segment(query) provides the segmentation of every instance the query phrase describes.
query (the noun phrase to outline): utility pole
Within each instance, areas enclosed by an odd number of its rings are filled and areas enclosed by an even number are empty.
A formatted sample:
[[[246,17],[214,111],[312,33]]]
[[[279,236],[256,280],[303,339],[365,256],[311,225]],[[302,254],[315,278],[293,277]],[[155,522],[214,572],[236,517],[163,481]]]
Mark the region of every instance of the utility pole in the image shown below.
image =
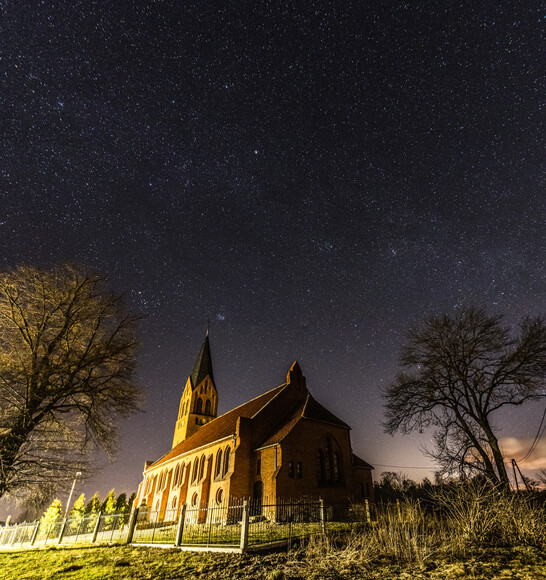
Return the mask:
[[[65,510],[65,518],[67,517],[68,511],[70,506],[71,500],[74,490],[76,483],[77,478],[82,475],[82,473],[78,471],[76,474],[72,484],[71,490],[68,498]]]

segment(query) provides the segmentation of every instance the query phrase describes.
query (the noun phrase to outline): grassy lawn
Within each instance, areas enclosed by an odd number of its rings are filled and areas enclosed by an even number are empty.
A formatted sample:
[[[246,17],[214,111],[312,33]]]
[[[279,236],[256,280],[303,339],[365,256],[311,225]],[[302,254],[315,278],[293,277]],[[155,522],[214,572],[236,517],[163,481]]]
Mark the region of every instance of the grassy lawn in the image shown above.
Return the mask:
[[[430,559],[426,565],[398,565],[391,559],[363,562],[345,553],[322,552],[317,546],[286,552],[258,555],[244,555],[195,553],[140,547],[115,546],[86,548],[54,548],[6,553],[0,553],[0,580],[64,579],[68,580],[129,579],[140,580],[195,579],[199,578],[222,579],[300,579],[329,580],[361,578],[402,580],[407,578],[445,580],[465,578],[495,580],[505,579],[546,580],[546,561],[544,552],[533,548],[496,549],[469,554],[464,561],[445,559]]]

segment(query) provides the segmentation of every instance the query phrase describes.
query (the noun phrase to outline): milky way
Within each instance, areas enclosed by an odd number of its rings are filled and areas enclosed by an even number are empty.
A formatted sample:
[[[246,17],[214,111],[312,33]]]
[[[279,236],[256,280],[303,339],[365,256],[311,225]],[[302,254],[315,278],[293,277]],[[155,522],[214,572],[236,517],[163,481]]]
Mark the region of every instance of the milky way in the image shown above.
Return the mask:
[[[23,263],[47,266],[67,260],[81,261],[109,276],[114,287],[143,315],[139,379],[148,393],[147,411],[124,424],[119,459],[86,485],[88,489],[136,490],[144,462],[168,451],[180,395],[210,320],[212,352],[221,413],[282,382],[292,361],[298,359],[314,396],[352,426],[354,451],[382,471],[392,464],[417,477],[423,473],[408,468],[432,465],[418,449],[431,435],[390,438],[382,433],[381,385],[392,379],[406,329],[432,312],[451,312],[470,302],[506,314],[508,322],[545,311],[546,279],[545,259],[546,211],[544,136],[545,9],[541,2],[411,2],[135,2],[3,0],[0,4],[0,70],[2,78],[0,264],[4,269]],[[543,406],[503,417],[501,437],[513,438],[511,452],[517,454],[535,434]]]

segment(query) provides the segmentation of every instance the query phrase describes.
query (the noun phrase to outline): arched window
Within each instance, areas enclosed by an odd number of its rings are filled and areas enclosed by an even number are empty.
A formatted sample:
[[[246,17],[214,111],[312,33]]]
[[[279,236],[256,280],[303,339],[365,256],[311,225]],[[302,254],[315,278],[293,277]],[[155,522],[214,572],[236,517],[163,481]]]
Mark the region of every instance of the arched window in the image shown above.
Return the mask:
[[[171,507],[172,505],[172,509],[176,509],[177,503],[177,497],[175,497],[177,496],[173,497]]]
[[[172,488],[174,488],[177,486],[178,482],[180,467],[177,463],[177,465],[175,469],[172,485]]]
[[[199,463],[199,459],[197,458],[195,458],[193,466],[192,481],[193,484],[197,479]]]
[[[199,470],[199,474],[198,478],[199,482],[203,477],[204,475],[205,461],[205,457],[203,454],[200,459]]]
[[[219,477],[221,475],[222,471],[222,458],[223,454],[222,453],[222,449],[219,449],[216,456],[215,473],[214,471],[215,477]]]
[[[211,413],[211,403],[210,399],[206,401],[205,408],[205,413],[206,415],[210,415]]]
[[[179,485],[181,485],[184,483],[185,473],[185,463],[182,463],[179,474]]]
[[[325,463],[324,453],[323,449],[318,449],[316,454],[317,470],[317,478],[319,482],[324,482],[326,478]]]
[[[338,482],[340,481],[340,466],[339,455],[338,451],[335,451],[333,455],[333,481],[337,483]]]
[[[325,454],[324,452],[325,461],[326,481],[331,482],[333,479],[333,469],[332,445],[330,437],[326,437],[325,442]]]
[[[158,491],[161,491],[163,488],[164,481],[165,475],[165,471],[162,471],[159,478],[158,489]]]
[[[224,464],[223,475],[227,474],[230,468],[230,461],[231,451],[230,447],[227,447],[225,451],[224,460]]]
[[[325,436],[321,441],[320,447],[317,451],[317,476],[320,483],[333,484],[338,484],[343,481],[342,464],[342,455],[338,443],[330,436]]]
[[[203,402],[201,398],[200,397],[197,399],[196,406],[196,414],[202,414],[203,406]]]

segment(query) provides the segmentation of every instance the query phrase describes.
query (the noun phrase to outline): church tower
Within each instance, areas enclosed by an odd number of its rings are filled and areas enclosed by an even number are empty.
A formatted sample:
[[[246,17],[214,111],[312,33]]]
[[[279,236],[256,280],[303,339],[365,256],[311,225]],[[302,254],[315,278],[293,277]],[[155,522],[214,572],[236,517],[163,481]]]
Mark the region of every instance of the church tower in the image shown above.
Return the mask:
[[[191,374],[188,378],[181,399],[173,439],[173,448],[196,432],[202,426],[217,417],[218,396],[214,381],[212,367],[208,330],[207,335],[198,355]]]

